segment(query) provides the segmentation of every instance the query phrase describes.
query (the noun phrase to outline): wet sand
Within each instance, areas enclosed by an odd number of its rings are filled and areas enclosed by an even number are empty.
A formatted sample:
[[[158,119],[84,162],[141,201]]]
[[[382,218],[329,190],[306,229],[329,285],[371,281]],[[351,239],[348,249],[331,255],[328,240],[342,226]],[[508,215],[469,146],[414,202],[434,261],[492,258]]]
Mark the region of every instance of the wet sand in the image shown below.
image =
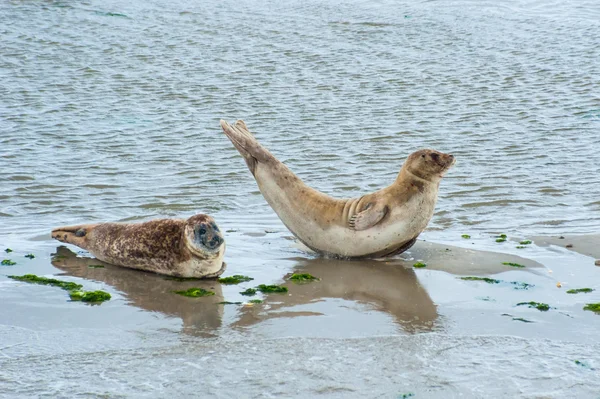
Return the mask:
[[[535,243],[540,246],[550,246],[550,245],[559,247],[585,255],[600,260],[600,234],[591,234],[589,235],[569,235],[553,236],[547,237],[543,236],[533,237],[532,240],[535,240]]]
[[[121,391],[137,397],[156,397],[200,391],[213,397],[228,397],[241,389],[250,397],[271,396],[300,397],[306,396],[345,397],[374,394],[388,396],[412,392],[428,398],[469,397],[508,395],[515,397],[554,397],[571,394],[585,398],[600,390],[600,381],[591,378],[600,366],[600,351],[597,343],[600,315],[581,310],[586,302],[600,302],[599,270],[586,255],[557,252],[533,243],[517,255],[465,247],[469,242],[457,241],[455,246],[427,241],[419,241],[411,250],[394,259],[351,261],[319,258],[290,246],[290,257],[263,257],[260,263],[263,273],[245,273],[256,280],[228,287],[215,281],[184,281],[104,264],[104,268],[90,268],[102,262],[62,246],[44,257],[42,248],[35,259],[0,270],[0,292],[4,305],[0,310],[0,379],[12,395],[30,396],[36,373],[62,380],[60,375],[79,375],[68,384],[73,393],[117,397]],[[81,283],[85,289],[106,289],[114,299],[96,307],[69,301],[65,292],[56,288],[30,285],[6,279],[6,274],[25,274],[31,272]],[[268,234],[232,232],[228,239],[238,247],[267,247],[275,243],[291,245],[286,232]],[[238,293],[261,283],[275,283],[288,287],[288,293],[245,297]],[[197,286],[214,291],[215,296],[195,299],[175,295],[173,291]],[[225,275],[237,274],[239,268],[251,269],[252,258],[233,258]],[[310,273],[320,280],[300,285],[289,280],[291,273]],[[545,313],[516,303],[532,301],[548,303],[552,308]],[[461,276],[493,277],[499,284],[460,280]],[[590,294],[568,295],[565,289],[586,287],[597,289]],[[569,237],[574,246],[581,247],[589,238]],[[45,392],[60,398],[58,386],[50,385]],[[265,300],[260,304],[248,304],[253,297]],[[428,264],[424,269],[412,267],[418,261]],[[525,268],[509,267],[502,262],[518,263]],[[15,247],[13,259],[25,252]],[[526,290],[512,283],[529,283]],[[569,378],[569,386],[562,385],[561,378]],[[256,372],[267,378],[256,381]],[[44,241],[44,249],[53,243]]]

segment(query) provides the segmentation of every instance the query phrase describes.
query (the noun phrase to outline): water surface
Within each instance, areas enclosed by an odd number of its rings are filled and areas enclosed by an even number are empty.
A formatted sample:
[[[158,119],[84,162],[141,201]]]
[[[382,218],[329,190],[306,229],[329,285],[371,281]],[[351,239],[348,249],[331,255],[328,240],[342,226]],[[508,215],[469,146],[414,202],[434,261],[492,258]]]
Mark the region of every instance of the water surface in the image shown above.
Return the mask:
[[[0,249],[11,246],[17,265],[0,272],[0,363],[0,396],[161,397],[202,393],[229,398],[235,385],[249,397],[364,396],[394,397],[411,391],[423,397],[598,397],[598,316],[581,310],[586,301],[600,302],[597,270],[591,258],[555,247],[516,249],[516,240],[540,234],[597,233],[600,220],[600,7],[596,1],[425,1],[421,2],[343,1],[127,2],[8,1],[0,3]],[[444,269],[443,256],[414,251],[388,263],[323,261],[297,247],[288,232],[264,200],[240,156],[219,129],[220,119],[244,119],[257,138],[311,186],[336,197],[352,197],[390,184],[408,153],[426,146],[454,154],[459,161],[442,182],[435,215],[422,238],[442,244],[503,253],[458,256],[471,262],[502,261],[510,254],[532,260],[538,267],[508,271],[497,265],[486,270],[498,279],[536,284],[530,292],[457,280],[457,266]],[[186,217],[199,212],[212,214],[226,234],[228,272],[254,276],[254,283],[285,283],[288,273],[307,270],[322,278],[320,283],[290,288],[291,297],[268,297],[262,307],[218,305],[217,300],[244,301],[237,287],[202,282],[217,293],[213,299],[197,302],[169,295],[172,289],[190,284],[117,268],[90,269],[86,253],[73,254],[50,240],[49,231],[58,225],[106,221],[139,221],[157,217]],[[19,284],[4,275],[32,273],[68,279],[113,293],[113,301],[94,307],[68,302],[63,291]],[[515,306],[518,301],[545,300],[556,308],[546,313]],[[413,271],[410,266],[421,255],[438,261],[440,268]],[[555,283],[571,288],[590,286],[598,290],[586,297],[566,295]],[[493,235],[507,233],[510,241],[497,245]],[[68,256],[52,260],[53,252]]]

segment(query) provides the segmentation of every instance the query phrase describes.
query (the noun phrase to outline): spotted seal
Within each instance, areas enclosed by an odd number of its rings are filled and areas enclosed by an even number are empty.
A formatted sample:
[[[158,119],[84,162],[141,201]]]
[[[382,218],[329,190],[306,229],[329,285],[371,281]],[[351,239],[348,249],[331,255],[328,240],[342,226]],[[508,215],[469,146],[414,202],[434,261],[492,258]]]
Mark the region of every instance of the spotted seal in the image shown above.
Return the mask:
[[[100,260],[115,265],[173,276],[191,278],[213,278],[222,274],[226,266],[222,260],[225,249],[224,239],[213,218],[204,214],[198,214],[186,219],[159,219],[141,223],[101,223],[59,227],[52,231],[52,238],[83,248]]]

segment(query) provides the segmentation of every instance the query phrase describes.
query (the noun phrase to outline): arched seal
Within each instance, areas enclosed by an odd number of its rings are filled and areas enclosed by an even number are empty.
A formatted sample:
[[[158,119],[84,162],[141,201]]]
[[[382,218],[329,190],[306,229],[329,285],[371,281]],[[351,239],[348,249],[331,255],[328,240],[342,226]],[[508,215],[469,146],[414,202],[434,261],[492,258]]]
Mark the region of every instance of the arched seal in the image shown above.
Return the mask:
[[[302,243],[321,254],[345,257],[383,257],[403,252],[413,245],[417,237],[426,227],[433,214],[440,182],[443,175],[455,162],[455,158],[451,155],[427,149],[412,153],[407,159],[394,183],[376,192],[352,199],[335,199],[309,187],[257,141],[241,120],[232,125],[222,120],[221,125],[225,133],[244,158],[248,167],[254,176],[262,194],[286,226]]]
[[[59,227],[52,231],[52,237],[62,242],[73,244],[88,251],[100,260],[111,264],[173,276],[191,278],[214,278],[223,273],[227,265],[222,261],[225,249],[224,239],[213,218],[202,213],[186,219],[162,219],[139,223],[106,223]]]

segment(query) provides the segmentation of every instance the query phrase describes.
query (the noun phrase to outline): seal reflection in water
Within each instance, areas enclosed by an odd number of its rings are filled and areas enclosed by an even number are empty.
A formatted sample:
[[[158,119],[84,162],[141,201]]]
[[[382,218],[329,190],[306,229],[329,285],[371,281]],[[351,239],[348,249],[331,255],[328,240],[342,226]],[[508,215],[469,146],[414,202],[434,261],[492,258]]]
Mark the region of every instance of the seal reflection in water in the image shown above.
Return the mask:
[[[64,246],[59,246],[52,259],[52,265],[67,275],[106,283],[122,294],[126,300],[124,306],[134,306],[150,312],[159,312],[169,318],[179,318],[182,322],[182,332],[191,335],[203,337],[215,337],[222,325],[224,306],[217,304],[224,300],[221,285],[217,280],[184,280],[180,279],[106,264],[99,267],[99,261],[95,258],[79,256]],[[215,295],[202,298],[189,298],[175,294],[174,291],[184,291],[190,288],[201,288],[214,292]],[[123,306],[119,305],[111,311],[119,313]]]
[[[308,186],[256,140],[240,119],[233,125],[221,120],[222,129],[245,160],[257,183],[261,193],[289,230],[305,245],[318,253],[343,257],[386,257],[403,252],[412,246],[421,232],[425,229],[433,214],[437,199],[439,184],[444,174],[455,162],[454,156],[429,149],[413,152],[407,159],[394,182],[389,186],[373,193],[350,199],[335,199]]]
[[[225,249],[224,239],[213,218],[202,213],[186,219],[162,219],[141,223],[102,223],[60,227],[52,230],[52,237],[62,242],[72,244],[88,251],[98,259],[110,264],[172,276],[190,278],[213,278],[223,274],[226,264],[222,261]]]
[[[334,333],[347,334],[348,326],[356,323],[348,313],[349,303],[336,301],[336,298],[365,305],[369,308],[392,316],[394,322],[403,332],[412,333],[433,331],[442,326],[437,322],[438,316],[437,309],[425,288],[420,285],[413,269],[405,267],[401,260],[379,261],[370,259],[358,260],[345,260],[321,258],[296,260],[293,273],[309,273],[321,280],[302,284],[297,284],[287,280],[283,285],[289,288],[289,295],[271,294],[265,295],[265,304],[242,308],[239,320],[232,325],[236,327],[250,327],[276,318],[281,325],[293,325],[293,318],[303,317],[303,329],[319,335],[319,327],[328,334]],[[333,321],[319,320],[313,317],[323,316]],[[381,322],[380,318],[373,317],[369,323]],[[377,328],[376,324],[364,328]],[[355,326],[356,330],[361,330],[361,326]]]

